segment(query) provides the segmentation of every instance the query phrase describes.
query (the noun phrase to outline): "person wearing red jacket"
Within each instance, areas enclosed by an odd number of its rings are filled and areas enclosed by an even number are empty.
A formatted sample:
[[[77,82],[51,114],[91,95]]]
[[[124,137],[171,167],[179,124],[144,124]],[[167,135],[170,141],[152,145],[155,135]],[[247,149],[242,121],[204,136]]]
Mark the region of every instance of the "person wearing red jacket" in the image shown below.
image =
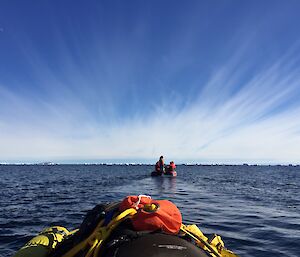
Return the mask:
[[[169,165],[167,167],[165,174],[168,175],[175,175],[176,173],[176,166],[174,162],[172,160]]]
[[[176,171],[176,166],[174,162],[172,161],[171,160],[169,167],[169,172],[173,173],[174,172]]]

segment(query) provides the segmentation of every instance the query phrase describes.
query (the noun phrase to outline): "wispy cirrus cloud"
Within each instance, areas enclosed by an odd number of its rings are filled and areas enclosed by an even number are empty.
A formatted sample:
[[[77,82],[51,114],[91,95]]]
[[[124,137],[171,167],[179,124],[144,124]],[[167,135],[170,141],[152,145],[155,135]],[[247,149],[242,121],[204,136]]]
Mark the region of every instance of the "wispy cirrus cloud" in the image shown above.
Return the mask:
[[[198,100],[191,103],[181,110],[167,108],[169,101],[157,106],[149,116],[136,116],[119,122],[116,118],[110,123],[104,124],[89,116],[89,107],[80,105],[75,99],[68,99],[64,104],[32,102],[2,88],[1,97],[11,104],[15,108],[2,108],[12,111],[10,118],[14,115],[13,109],[19,116],[20,120],[9,121],[1,120],[1,141],[6,147],[1,149],[1,155],[4,160],[9,159],[13,156],[21,158],[28,156],[34,156],[38,159],[48,158],[91,159],[150,159],[162,153],[175,159],[180,160],[227,162],[297,162],[300,142],[299,125],[300,104],[297,97],[299,93],[300,79],[297,55],[293,52],[249,78],[235,93],[220,101],[218,94],[212,94],[206,89],[206,94],[200,94]],[[231,73],[221,70],[222,76],[216,76],[207,82],[208,88],[217,88],[230,91],[236,81],[230,79]],[[227,65],[229,71],[232,68]]]
[[[290,162],[299,163],[299,149],[300,72],[299,43],[290,39],[265,53],[263,51],[275,41],[269,30],[274,23],[276,28],[282,26],[281,9],[272,10],[272,15],[263,18],[251,10],[245,18],[242,12],[233,17],[224,14],[225,5],[217,9],[199,4],[192,8],[173,10],[162,24],[153,19],[156,9],[141,9],[140,15],[126,17],[131,23],[119,18],[111,24],[106,21],[111,19],[102,11],[101,20],[92,15],[88,22],[69,16],[72,26],[64,19],[54,16],[41,22],[48,30],[37,28],[13,34],[14,55],[8,54],[8,65],[11,57],[15,58],[11,68],[6,70],[17,76],[0,78],[0,161],[21,160],[69,160],[110,159],[151,160],[162,154],[177,161],[243,163],[241,162],[263,163]],[[197,13],[201,10],[210,10],[210,19],[205,19]],[[45,34],[49,41],[41,39],[40,34]],[[0,33],[6,36],[11,27]],[[273,36],[279,38],[280,31]],[[178,13],[186,14],[178,18]],[[243,21],[237,25],[236,20]]]

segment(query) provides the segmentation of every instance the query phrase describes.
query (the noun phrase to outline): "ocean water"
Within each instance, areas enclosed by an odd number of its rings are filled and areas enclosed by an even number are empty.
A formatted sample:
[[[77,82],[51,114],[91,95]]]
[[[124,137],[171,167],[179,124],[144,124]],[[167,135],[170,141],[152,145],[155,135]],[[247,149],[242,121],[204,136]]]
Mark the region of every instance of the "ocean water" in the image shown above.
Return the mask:
[[[241,256],[255,256],[259,257],[272,256],[300,256],[300,167],[264,166],[178,166],[178,178],[153,178],[148,175],[153,170],[153,166],[124,166],[86,165],[60,165],[48,166],[36,165],[28,166],[0,165],[0,256],[10,256],[33,236],[46,227],[53,225],[61,225],[71,229],[78,228],[86,212],[97,204],[103,202],[120,200],[129,194],[147,194],[155,198],[172,200],[180,208],[185,223],[196,223],[204,233],[216,233],[222,236],[228,249],[232,250]]]

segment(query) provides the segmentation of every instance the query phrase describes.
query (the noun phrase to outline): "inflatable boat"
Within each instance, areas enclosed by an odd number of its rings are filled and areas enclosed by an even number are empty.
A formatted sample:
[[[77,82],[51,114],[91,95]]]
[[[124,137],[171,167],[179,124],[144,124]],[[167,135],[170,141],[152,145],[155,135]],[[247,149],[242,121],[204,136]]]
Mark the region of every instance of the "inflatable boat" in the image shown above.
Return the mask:
[[[170,172],[161,173],[154,171],[152,173],[151,171],[151,176],[154,177],[175,177],[177,176],[177,172],[176,171]]]
[[[182,257],[186,256],[191,257],[237,257],[237,255],[231,251],[226,249],[220,236],[214,234],[210,237],[205,236],[196,225],[183,225],[181,214],[175,204],[167,200],[153,200],[150,196],[140,195],[138,196],[129,196],[117,203],[103,204],[98,205],[88,212],[79,228],[73,231],[69,231],[65,228],[57,226],[45,229],[40,234],[33,238],[20,249],[13,257],[130,257]]]

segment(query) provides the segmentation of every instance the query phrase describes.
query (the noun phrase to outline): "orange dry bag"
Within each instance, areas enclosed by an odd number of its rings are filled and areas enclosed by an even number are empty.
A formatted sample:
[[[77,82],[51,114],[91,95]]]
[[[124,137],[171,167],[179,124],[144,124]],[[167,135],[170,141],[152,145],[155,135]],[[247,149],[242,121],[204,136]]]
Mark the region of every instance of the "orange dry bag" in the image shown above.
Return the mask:
[[[161,230],[166,233],[171,234],[176,234],[179,232],[182,222],[182,217],[180,212],[176,205],[171,202],[167,200],[154,200],[147,196],[127,196],[121,203],[119,209],[121,211],[131,208],[137,209],[137,213],[133,216],[132,221],[133,226],[135,230],[140,231],[150,231]]]

